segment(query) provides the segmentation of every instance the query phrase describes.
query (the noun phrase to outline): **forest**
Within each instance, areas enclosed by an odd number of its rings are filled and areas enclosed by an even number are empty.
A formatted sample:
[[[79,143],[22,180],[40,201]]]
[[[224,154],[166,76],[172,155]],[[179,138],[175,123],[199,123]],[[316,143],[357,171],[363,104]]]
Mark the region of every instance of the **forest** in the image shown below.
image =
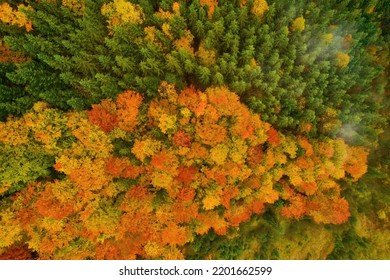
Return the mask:
[[[253,259],[288,260],[390,259],[390,195],[389,64],[390,1],[383,0],[88,0],[0,0],[0,260],[212,260],[249,260]]]

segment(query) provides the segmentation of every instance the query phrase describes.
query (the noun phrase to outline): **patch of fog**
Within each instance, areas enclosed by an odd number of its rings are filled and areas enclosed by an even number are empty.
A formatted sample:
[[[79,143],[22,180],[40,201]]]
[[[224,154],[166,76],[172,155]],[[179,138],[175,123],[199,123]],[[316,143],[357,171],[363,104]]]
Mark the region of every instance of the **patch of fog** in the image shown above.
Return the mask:
[[[358,134],[357,131],[358,130],[356,125],[351,124],[347,123],[348,124],[343,124],[341,128],[340,129],[340,135],[342,138],[348,142],[353,141]]]
[[[307,42],[307,47],[305,59],[309,64],[323,59],[328,60],[334,58],[334,54],[338,52],[343,52],[348,51],[349,48],[345,48],[345,39],[347,35],[351,35],[353,40],[356,30],[355,23],[351,22],[343,21],[332,27],[334,28],[330,28],[323,34],[332,34],[332,41],[329,43],[325,43],[323,38],[319,38],[311,37]]]

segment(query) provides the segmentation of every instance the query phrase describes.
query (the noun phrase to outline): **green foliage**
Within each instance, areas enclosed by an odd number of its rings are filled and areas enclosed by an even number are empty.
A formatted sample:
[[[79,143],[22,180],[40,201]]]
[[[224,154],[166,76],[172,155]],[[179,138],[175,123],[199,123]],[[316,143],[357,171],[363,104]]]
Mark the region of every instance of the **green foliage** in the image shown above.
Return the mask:
[[[331,254],[327,258],[333,260],[350,259],[357,259],[357,251],[367,250],[368,246],[368,241],[364,238],[359,237],[353,230],[349,230],[345,232],[340,236],[337,236],[335,242],[335,247]]]
[[[1,144],[0,147],[0,181],[5,186],[9,186],[7,193],[10,194],[14,193],[24,188],[27,184],[35,181],[39,178],[47,177],[50,173],[50,168],[54,163],[54,158],[45,154],[39,147],[31,145],[27,146],[12,147]]]
[[[13,83],[8,79],[6,75],[11,72],[15,70],[16,66],[9,63],[0,63],[0,121],[5,121],[8,115],[14,115],[19,116],[24,113],[27,109],[31,108],[33,104],[36,99],[32,97],[27,95],[23,87],[17,85]]]
[[[103,5],[114,2],[105,0],[84,0],[82,10],[74,10],[58,1],[0,1],[9,4],[15,11],[20,3],[32,8],[23,10],[32,25],[32,30],[0,21],[0,42],[6,44],[12,53],[0,52],[0,121],[5,122],[9,116],[22,116],[38,101],[46,101],[51,107],[64,111],[81,111],[104,99],[113,99],[120,93],[129,89],[142,93],[146,104],[159,95],[158,88],[164,80],[181,90],[191,84],[201,91],[211,86],[225,86],[240,95],[240,99],[264,121],[286,134],[304,134],[307,138],[318,139],[342,137],[350,144],[363,145],[372,149],[368,173],[357,184],[342,184],[343,195],[349,201],[351,216],[349,222],[341,226],[323,226],[304,219],[294,222],[286,222],[277,213],[286,201],[280,199],[264,214],[255,216],[241,225],[239,230],[229,232],[227,237],[218,235],[211,229],[207,234],[194,236],[194,242],[185,245],[188,259],[373,259],[390,258],[383,248],[388,243],[389,205],[389,126],[388,74],[389,70],[389,24],[390,6],[384,1],[351,1],[269,0],[267,8],[259,13],[252,10],[253,0],[242,6],[239,1],[219,1],[211,15],[209,7],[200,1],[148,0],[127,1],[140,7],[144,18],[136,22],[121,22],[102,12]],[[48,179],[62,179],[64,174],[54,170],[55,156],[44,153],[42,143],[33,143],[12,146],[8,143],[0,145],[0,206],[12,194],[16,193],[32,182]],[[143,164],[130,152],[134,136],[113,139],[114,156],[129,159],[136,167]],[[88,251],[93,247],[87,240],[80,238],[70,241],[71,246],[61,249],[57,255],[65,260],[79,251]],[[139,183],[137,179],[118,179],[114,180],[124,192]],[[56,149],[68,149],[75,138],[69,135],[60,135]],[[150,131],[151,136],[165,144],[172,140],[159,129],[155,128]],[[155,208],[169,200],[166,191],[160,191],[152,202]],[[297,157],[305,155],[305,148],[298,147]],[[145,115],[147,104],[139,109]],[[147,119],[141,119],[140,123],[147,126]],[[89,254],[79,258],[91,258]],[[19,54],[24,59],[15,59]]]
[[[376,142],[377,136],[376,129],[385,121],[377,114],[380,104],[372,99],[373,82],[383,71],[385,65],[376,63],[376,58],[387,50],[380,26],[384,21],[384,14],[380,12],[380,4],[357,1],[329,1],[317,3],[302,0],[286,1],[269,1],[269,7],[261,18],[251,12],[249,4],[241,7],[238,2],[222,1],[211,16],[207,14],[207,8],[198,1],[187,2],[179,0],[180,8],[173,12],[173,1],[138,1],[145,18],[142,23],[108,25],[107,16],[103,16],[101,10],[105,1],[92,1],[86,0],[81,15],[60,4],[30,2],[33,11],[26,12],[33,23],[33,30],[27,33],[3,26],[7,43],[15,50],[20,51],[33,58],[32,62],[19,65],[14,71],[7,74],[7,78],[25,88],[26,92],[20,91],[12,100],[6,99],[3,106],[8,108],[3,114],[18,113],[14,104],[22,104],[21,108],[31,106],[31,99],[44,100],[57,107],[64,109],[74,108],[79,110],[108,97],[114,97],[122,91],[131,88],[147,94],[148,98],[153,98],[161,81],[166,80],[181,88],[189,84],[194,84],[203,89],[213,85],[226,85],[232,90],[242,95],[242,99],[256,112],[276,127],[293,131],[308,123],[312,124],[312,134],[333,136],[343,135],[356,144],[369,145]],[[201,45],[215,54],[214,61],[205,65],[200,53]],[[340,54],[349,58],[342,68],[337,65]],[[295,19],[300,32],[291,31]],[[187,40],[187,47],[182,48],[177,41]],[[369,52],[368,48],[376,48],[376,53]],[[329,109],[337,109],[330,117]],[[145,29],[153,27],[149,34]],[[379,5],[371,11],[373,4]],[[150,41],[150,34],[155,38]]]

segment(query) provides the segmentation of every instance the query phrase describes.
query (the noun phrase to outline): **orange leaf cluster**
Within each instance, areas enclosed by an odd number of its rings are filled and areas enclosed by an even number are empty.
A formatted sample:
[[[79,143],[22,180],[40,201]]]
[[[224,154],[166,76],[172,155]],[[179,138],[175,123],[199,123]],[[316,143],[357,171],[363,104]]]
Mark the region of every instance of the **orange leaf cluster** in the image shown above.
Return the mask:
[[[140,175],[142,169],[138,166],[132,165],[128,159],[126,158],[110,157],[106,162],[106,167],[105,167],[107,172],[114,177],[121,178],[135,179],[136,178]]]
[[[280,144],[280,139],[279,139],[277,131],[273,128],[271,127],[268,131],[268,142],[271,144],[276,145],[276,146]]]
[[[11,6],[7,3],[5,2],[0,5],[0,21],[4,22],[4,23],[12,25],[16,25],[20,27],[25,27],[26,31],[28,32],[32,30],[32,22],[28,19],[26,15],[22,10],[25,9],[30,9],[31,11],[31,7],[28,7],[22,4],[18,5],[17,10],[13,10]]]
[[[135,129],[138,124],[138,120],[137,117],[138,113],[142,100],[142,96],[139,94],[129,90],[123,93],[118,96],[116,101],[118,109],[117,114],[118,122],[118,126],[122,129],[126,131],[131,132]]]
[[[0,62],[3,63],[12,63],[16,64],[23,63],[29,60],[29,58],[25,57],[25,55],[19,52],[12,51],[4,42],[0,41]]]
[[[208,8],[208,16],[211,18],[215,10],[215,7],[218,6],[218,1],[216,0],[200,0],[201,7],[202,6],[206,6],[207,4]]]
[[[69,8],[70,9],[77,14],[80,15],[82,14],[84,8],[84,4],[85,5],[83,0],[62,0],[62,5]]]
[[[109,132],[114,128],[118,126],[117,111],[116,104],[109,100],[103,100],[100,104],[96,104],[92,106],[92,108],[88,113],[88,117],[90,122],[99,126],[103,131],[107,133]]]
[[[263,213],[269,205],[279,200],[285,204],[279,209],[283,217],[298,219],[307,215],[318,223],[343,223],[349,218],[348,203],[341,195],[341,188],[335,181],[345,178],[347,172],[355,181],[366,172],[367,151],[360,147],[349,147],[342,139],[309,140],[303,137],[286,136],[278,132],[241,104],[237,95],[225,88],[210,88],[203,92],[191,86],[183,90],[177,95],[172,87],[166,85],[160,90],[166,94],[150,103],[147,112],[140,116],[141,95],[132,91],[123,92],[115,101],[104,101],[87,112],[62,113],[40,106],[23,118],[10,120],[2,125],[1,142],[8,145],[23,146],[33,143],[55,158],[55,170],[63,174],[63,178],[52,181],[43,178],[17,193],[7,213],[11,213],[7,219],[0,220],[0,229],[12,226],[12,238],[0,242],[0,246],[19,246],[22,240],[43,259],[91,258],[106,259],[126,259],[149,258],[162,259],[183,258],[181,246],[191,241],[194,234],[205,234],[211,229],[220,235],[248,220],[252,215]],[[170,116],[170,129],[161,128],[161,116]],[[67,142],[66,149],[54,149],[58,143]],[[44,127],[49,128],[44,136],[29,131],[42,132]],[[118,138],[123,145],[119,148],[114,145]],[[140,126],[138,119],[147,120]],[[26,126],[26,132],[17,128]],[[63,123],[56,128],[54,122]]]
[[[0,254],[0,260],[30,260],[32,259],[32,255],[30,251],[28,249],[26,245],[22,246],[17,246],[16,245],[9,247],[4,253]]]

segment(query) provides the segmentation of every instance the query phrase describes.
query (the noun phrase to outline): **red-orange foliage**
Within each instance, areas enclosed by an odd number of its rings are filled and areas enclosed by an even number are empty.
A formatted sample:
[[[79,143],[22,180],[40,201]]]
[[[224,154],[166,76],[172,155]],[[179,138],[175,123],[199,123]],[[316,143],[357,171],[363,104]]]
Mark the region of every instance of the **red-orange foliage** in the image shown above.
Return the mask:
[[[140,186],[134,186],[136,187],[132,187],[129,191],[128,190],[125,197],[121,205],[121,210],[125,211],[126,212],[131,212],[134,210],[143,210],[149,213],[152,209],[150,204],[152,200],[153,196],[153,194],[148,191],[146,187]]]
[[[178,161],[177,156],[172,153],[167,151],[165,152],[161,152],[156,154],[152,156],[150,164],[155,168],[155,170],[166,172],[170,174],[175,174],[177,173]]]
[[[314,151],[313,153],[313,148],[312,146],[306,138],[302,137],[300,137],[299,139],[298,137],[298,142],[301,147],[305,150],[305,155],[309,157],[313,155]]]
[[[263,159],[264,154],[262,145],[257,145],[255,146],[250,148],[248,153],[247,162],[250,167],[254,168],[258,165],[260,164],[260,163]]]
[[[228,224],[224,217],[220,216],[216,211],[211,210],[206,213],[201,213],[198,215],[198,219],[201,225],[200,226],[197,231],[198,234],[206,234],[211,227],[218,235],[225,235],[227,231],[228,225]]]
[[[254,213],[256,214],[260,214],[264,212],[265,212],[265,204],[262,202],[256,199],[253,199],[248,205],[250,210]]]
[[[163,229],[161,234],[162,238],[162,245],[170,244],[177,245],[183,245],[188,242],[188,241],[190,237],[190,232],[184,227],[174,223],[170,223]]]
[[[227,209],[225,215],[226,219],[230,224],[234,226],[238,226],[240,223],[245,221],[249,219],[252,214],[252,212],[250,208],[245,205],[234,205]]]
[[[334,154],[334,150],[332,146],[329,144],[325,142],[322,142],[318,143],[318,152],[323,155],[327,157],[327,158],[331,158]]]
[[[123,178],[134,179],[138,177],[141,172],[141,168],[137,166],[131,164],[129,160],[125,158],[112,157],[107,160],[106,165],[106,169],[108,173],[114,177],[119,177]]]
[[[207,104],[206,96],[203,94],[192,85],[191,86],[186,88],[182,90],[178,97],[178,103],[182,106],[188,107],[188,108],[196,114],[196,116],[199,116],[203,114]]]
[[[269,143],[274,145],[276,146],[280,144],[280,140],[278,136],[278,132],[272,127],[268,130],[267,134],[268,136],[268,141]]]
[[[111,240],[106,240],[101,244],[97,244],[96,247],[96,259],[103,260],[116,260],[125,259],[125,258],[121,256],[121,252],[117,245],[115,241]]]
[[[255,129],[250,111],[247,108],[243,107],[245,108],[241,108],[235,112],[234,113],[234,117],[236,122],[232,127],[232,132],[243,139],[247,139],[249,137],[253,134]]]
[[[139,110],[142,100],[142,96],[138,93],[129,90],[119,95],[116,100],[118,109],[117,112],[118,126],[122,129],[126,131],[131,132],[135,129],[138,124],[138,120],[137,118]]]
[[[46,217],[50,217],[56,219],[61,219],[65,217],[74,212],[74,204],[70,201],[61,201],[57,199],[50,188],[46,188],[40,195],[39,200],[38,198],[34,204],[38,214]]]
[[[313,217],[314,221],[318,223],[335,224],[341,224],[347,221],[350,216],[349,207],[348,202],[343,198],[338,197],[336,198],[330,198],[323,195],[319,195],[312,200],[308,205],[308,214]]]
[[[201,121],[198,121],[198,122],[195,128],[196,128],[196,135],[202,143],[207,144],[205,145],[215,146],[220,143],[222,143],[226,141],[227,134],[227,130],[222,126],[218,124],[209,123]]]
[[[239,193],[240,192],[238,188],[234,186],[226,186],[224,189],[224,191],[221,198],[221,204],[227,209],[229,209],[231,205],[231,200],[236,197]]]
[[[206,91],[209,103],[215,107],[222,115],[231,116],[237,114],[239,110],[243,110],[248,109],[240,103],[238,95],[237,95],[224,87],[220,87],[218,88],[208,88]]]
[[[304,196],[299,194],[297,194],[291,198],[290,199],[290,205],[282,207],[281,215],[288,218],[293,217],[297,219],[303,216],[306,212],[306,204],[307,204],[306,200]]]
[[[22,245],[16,246],[18,245],[14,245],[10,247],[5,251],[5,252],[0,255],[0,260],[31,260],[32,258],[32,254],[30,250],[29,251],[27,245]]]
[[[128,90],[113,101],[104,101],[87,112],[60,113],[52,109],[39,108],[22,119],[11,119],[2,126],[0,142],[15,147],[22,147],[33,144],[55,157],[54,169],[63,174],[64,179],[52,181],[43,178],[17,193],[7,212],[11,214],[0,220],[0,228],[11,228],[15,243],[0,230],[0,240],[7,240],[10,250],[24,242],[42,258],[74,259],[93,258],[105,259],[182,258],[181,246],[192,241],[194,234],[205,234],[211,229],[220,235],[225,235],[229,228],[237,227],[255,214],[260,214],[277,201],[283,200],[285,205],[279,209],[282,217],[298,219],[307,215],[318,223],[344,223],[350,215],[347,201],[341,197],[341,187],[334,181],[343,179],[347,171],[355,181],[366,172],[367,151],[360,147],[349,147],[342,139],[318,141],[281,134],[240,103],[237,95],[225,88],[212,88],[203,92],[192,86],[185,89],[176,97],[173,88],[165,85],[164,94],[150,103],[146,114],[139,117],[142,95]],[[113,147],[117,138],[132,143],[125,147]],[[66,149],[55,149],[57,141],[70,142]],[[53,127],[59,118],[64,124],[62,129],[43,129]],[[59,114],[57,120],[49,118],[48,112]],[[18,128],[28,126],[25,131]]]
[[[117,111],[116,104],[109,100],[104,100],[100,104],[96,104],[92,106],[92,111],[91,109],[88,113],[89,121],[94,124],[98,125],[103,131],[107,133],[109,132],[114,128],[118,126],[118,122],[116,114],[117,114],[116,109]]]
[[[216,172],[215,174],[214,172],[214,179],[217,184],[223,186],[225,186],[227,182],[226,174],[223,173],[225,172],[218,173],[220,172]]]
[[[198,171],[198,168],[197,168],[193,166],[188,167],[182,166],[178,168],[179,172],[177,178],[178,181],[184,184],[188,184],[192,182],[194,178]]]
[[[344,168],[346,172],[347,172],[352,176],[354,181],[357,181],[362,175],[366,173],[367,169],[367,163],[366,165],[368,154],[368,153],[366,149],[362,147],[352,147],[349,151],[346,163],[344,164]]]
[[[302,190],[305,194],[310,195],[314,195],[317,190],[317,184],[314,182],[303,182],[300,187],[301,187]]]
[[[212,17],[213,14],[215,10],[215,8],[218,4],[218,1],[216,0],[200,0],[200,4],[203,6],[207,5],[208,7],[208,16],[211,17]]]
[[[193,196],[189,201],[188,198],[190,197],[186,197],[183,199],[188,199],[182,201],[180,200],[182,196],[177,196],[178,201],[172,205],[171,209],[172,217],[173,217],[172,221],[180,224],[183,223],[189,223],[192,221],[197,219],[198,212],[199,210],[197,205],[193,203],[191,203],[193,198]],[[186,194],[189,195],[189,193]]]
[[[193,158],[201,159],[205,159],[208,157],[209,153],[209,151],[204,146],[197,142],[195,142],[191,147],[191,149],[187,155],[187,158],[190,159],[195,159]]]
[[[189,147],[191,146],[192,140],[192,136],[184,131],[182,130],[180,130],[175,133],[173,138],[173,142],[176,146]]]
[[[190,202],[194,199],[195,195],[195,190],[193,188],[189,187],[182,187],[179,191],[177,197],[178,200],[185,202]]]
[[[0,62],[3,63],[12,63],[17,64],[25,62],[29,60],[29,58],[25,57],[25,55],[19,52],[13,51],[4,43],[1,40],[0,42]]]

